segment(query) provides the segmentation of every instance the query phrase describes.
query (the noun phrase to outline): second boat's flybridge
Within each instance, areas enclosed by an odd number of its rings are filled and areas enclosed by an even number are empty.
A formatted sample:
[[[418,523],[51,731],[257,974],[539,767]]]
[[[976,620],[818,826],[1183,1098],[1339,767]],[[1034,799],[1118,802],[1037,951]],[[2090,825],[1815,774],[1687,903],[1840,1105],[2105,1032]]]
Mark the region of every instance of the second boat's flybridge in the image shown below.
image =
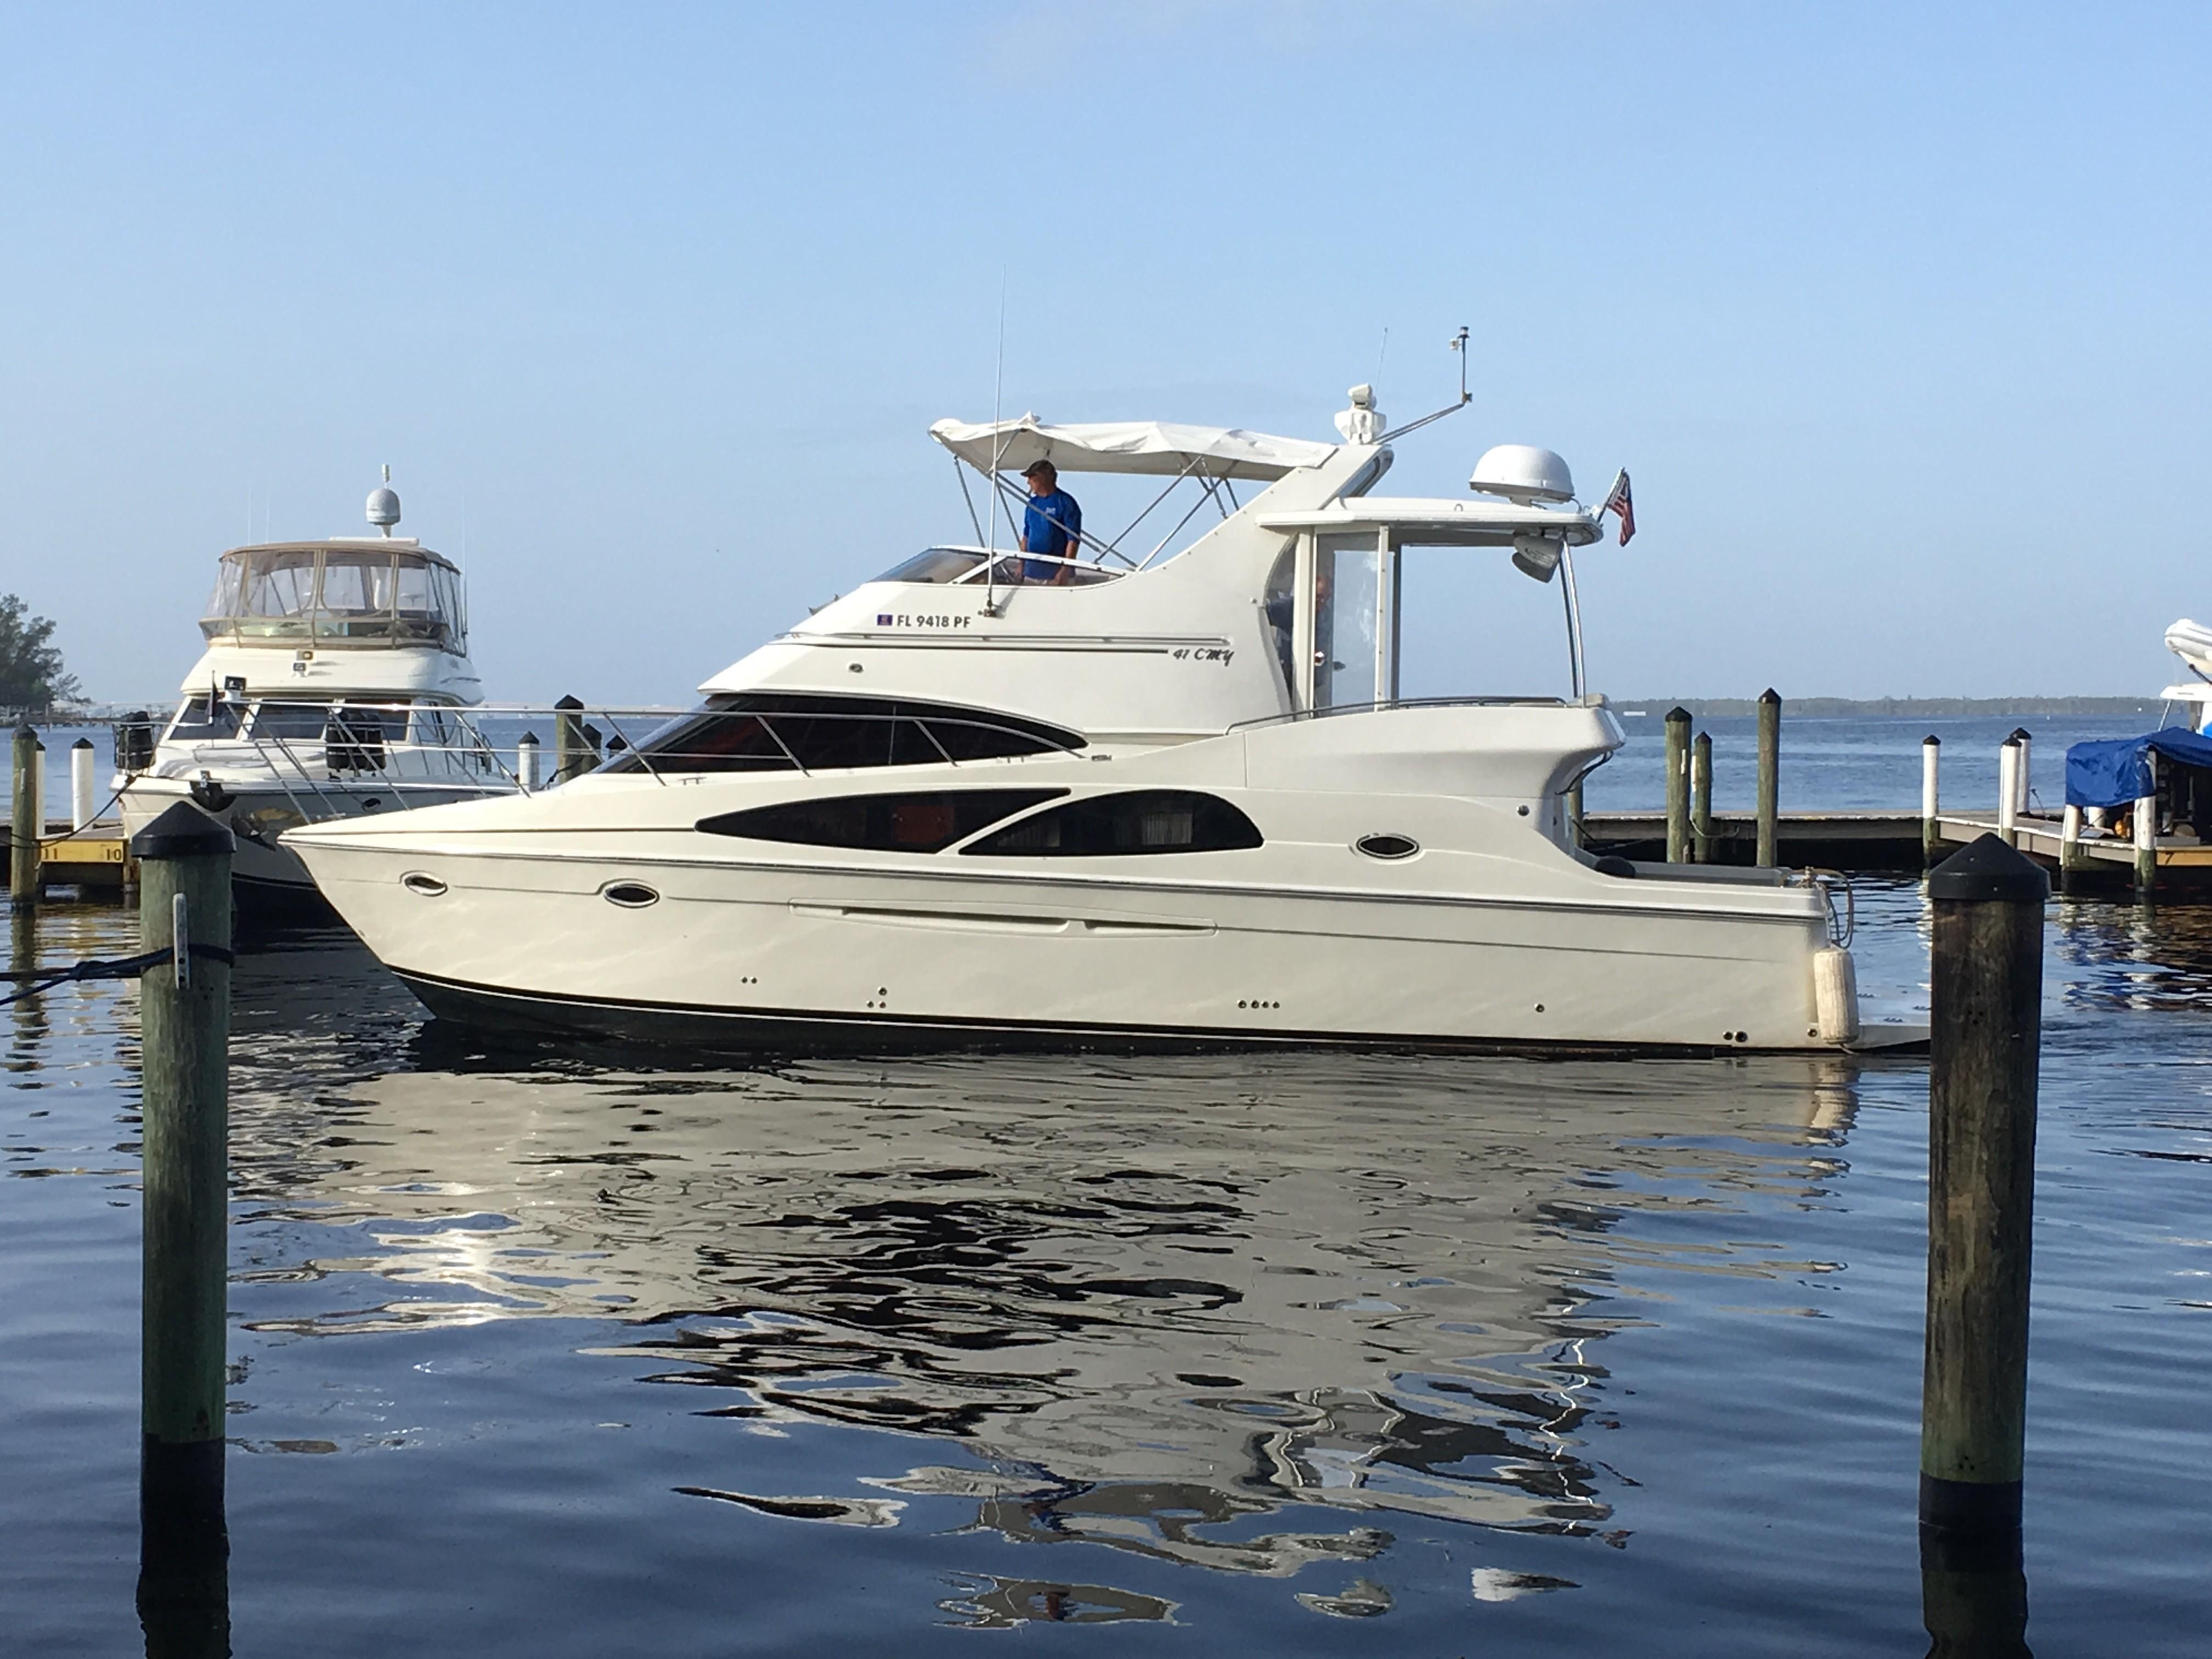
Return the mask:
[[[692,1038],[720,1044],[1105,1041],[1832,1050],[1863,1040],[1849,959],[1821,884],[1790,872],[1637,866],[1579,849],[1565,817],[1570,789],[1624,740],[1612,714],[1583,688],[1573,557],[1626,503],[1625,478],[1596,511],[1577,502],[1565,463],[1548,451],[1507,445],[1484,454],[1464,499],[1378,496],[1395,434],[1360,386],[1330,443],[1163,422],[938,424],[932,434],[983,483],[988,525],[969,501],[974,542],[933,548],[837,599],[706,683],[707,703],[586,776],[538,793],[296,830],[285,837],[356,932],[437,1011],[477,1020]],[[1561,592],[1569,696],[1401,699],[1402,556],[1431,546],[1496,558]],[[1022,471],[1041,459],[1067,477],[1123,472],[1163,482],[1133,523],[1057,559],[1015,550]],[[1148,545],[1146,524],[1177,489],[1197,500]]]

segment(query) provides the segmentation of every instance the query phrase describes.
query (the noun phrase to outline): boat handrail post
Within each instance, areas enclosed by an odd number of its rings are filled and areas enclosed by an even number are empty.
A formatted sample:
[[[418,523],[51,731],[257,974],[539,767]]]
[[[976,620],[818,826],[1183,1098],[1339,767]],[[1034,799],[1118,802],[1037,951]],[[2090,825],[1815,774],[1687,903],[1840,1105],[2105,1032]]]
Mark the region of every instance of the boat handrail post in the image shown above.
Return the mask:
[[[1932,913],[1928,1267],[1918,1513],[1925,1563],[1973,1558],[2017,1565],[2021,1528],[2045,904],[2050,884],[2033,862],[1990,834],[1939,865],[1928,881]]]
[[[1939,776],[1941,739],[1931,733],[1923,739],[1922,758],[1922,827],[1923,867],[1933,867],[1940,842],[1940,813]]]
[[[1666,861],[1672,865],[1689,862],[1690,800],[1688,757],[1692,717],[1686,709],[1678,705],[1664,716],[1666,832]]]
[[[1758,700],[1758,763],[1756,807],[1756,863],[1761,869],[1778,866],[1778,769],[1782,700],[1778,692],[1770,686]]]

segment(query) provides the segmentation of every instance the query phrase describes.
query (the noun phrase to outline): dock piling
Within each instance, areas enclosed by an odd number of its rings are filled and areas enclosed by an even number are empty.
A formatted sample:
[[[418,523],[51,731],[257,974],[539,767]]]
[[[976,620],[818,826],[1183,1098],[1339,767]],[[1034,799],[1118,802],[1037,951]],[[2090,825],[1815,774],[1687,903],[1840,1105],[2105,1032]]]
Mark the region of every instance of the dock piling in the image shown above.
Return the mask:
[[[1688,751],[1692,717],[1686,709],[1678,705],[1664,716],[1667,816],[1666,860],[1669,864],[1681,864],[1689,861],[1689,800]]]
[[[516,775],[521,788],[526,793],[534,793],[540,786],[540,741],[534,732],[526,732],[518,740],[516,747]]]
[[[2044,915],[2050,884],[2038,867],[1993,835],[1985,835],[1937,867],[1928,880],[1932,914],[1928,1269],[1919,1518],[1949,1547],[2009,1548],[2015,1561],[2021,1520]]]
[[[551,781],[557,786],[588,769],[584,722],[580,713],[585,705],[572,695],[566,695],[556,702],[555,770]]]
[[[1583,785],[1583,780],[1578,776],[1567,793],[1567,830],[1570,846],[1579,848],[1586,843]]]
[[[10,909],[21,914],[36,909],[40,890],[40,842],[44,828],[42,751],[35,729],[27,722],[17,727],[13,737],[13,787],[10,859]]]
[[[2153,898],[2156,878],[2156,853],[2159,806],[2156,783],[2156,756],[2146,753],[2144,760],[2150,784],[2147,793],[2135,802],[2133,811],[2134,881],[2137,902],[2148,902]]]
[[[1923,868],[1936,865],[1940,842],[1940,807],[1939,779],[1941,739],[1932,733],[1923,739],[1922,788],[1923,852]]]
[[[1758,766],[1756,811],[1756,864],[1762,868],[1774,868],[1778,863],[1778,768],[1782,698],[1771,686],[1759,696],[1758,709]]]
[[[1716,852],[1712,802],[1713,780],[1712,743],[1710,732],[1700,731],[1693,738],[1691,754],[1692,849],[1693,860],[1703,865],[1715,862]]]
[[[2081,851],[2082,812],[2079,806],[2069,803],[2064,808],[2062,818],[2059,857],[2060,890],[2070,893],[2075,886],[2077,872],[2088,863]]]
[[[140,979],[143,1206],[141,1562],[137,1605],[149,1632],[195,1638],[171,1644],[178,1651],[225,1651],[210,1637],[227,1632],[227,1534],[224,1510],[228,1054],[230,978],[232,834],[190,803],[177,802],[132,838],[130,853],[142,864],[141,944],[147,951],[172,950],[173,961],[148,969]]]
[[[1996,810],[1996,833],[2007,846],[2017,847],[2016,826],[2018,811],[2020,753],[2017,735],[2007,738],[2000,747]]]
[[[96,757],[94,746],[89,738],[80,738],[70,747],[71,787],[71,830],[82,831],[94,821],[98,802],[95,775]]]
[[[2014,811],[2015,817],[2026,815],[2032,808],[2032,735],[2023,727],[2014,729],[2009,738],[2018,750],[2015,766]]]

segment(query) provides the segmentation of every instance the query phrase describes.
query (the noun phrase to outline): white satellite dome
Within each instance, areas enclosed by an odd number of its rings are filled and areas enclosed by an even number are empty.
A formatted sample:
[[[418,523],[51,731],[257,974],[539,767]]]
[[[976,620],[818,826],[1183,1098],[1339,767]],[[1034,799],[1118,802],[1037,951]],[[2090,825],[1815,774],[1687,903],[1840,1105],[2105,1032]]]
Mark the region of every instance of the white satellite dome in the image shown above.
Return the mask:
[[[385,535],[390,536],[392,526],[401,521],[401,507],[398,495],[390,486],[391,470],[388,465],[382,469],[383,483],[371,492],[367,498],[366,514],[369,524],[380,529]]]
[[[1573,498],[1574,488],[1569,467],[1562,457],[1548,449],[1526,445],[1507,444],[1492,447],[1480,458],[1469,482],[1474,490],[1500,495],[1522,505],[1541,501],[1565,501]]]

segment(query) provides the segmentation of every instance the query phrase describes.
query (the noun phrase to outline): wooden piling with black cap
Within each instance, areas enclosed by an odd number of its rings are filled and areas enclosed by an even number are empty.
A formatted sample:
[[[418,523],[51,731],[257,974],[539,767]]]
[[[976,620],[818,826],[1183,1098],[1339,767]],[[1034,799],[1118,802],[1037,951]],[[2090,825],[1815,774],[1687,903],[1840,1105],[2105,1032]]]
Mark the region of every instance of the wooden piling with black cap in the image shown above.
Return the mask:
[[[565,695],[555,703],[555,770],[550,782],[558,785],[589,769],[592,763],[581,712],[586,705],[572,695]]]
[[[2044,918],[2049,881],[2033,862],[1994,835],[1984,835],[1938,866],[1927,880],[1932,915],[1928,1273],[1919,1510],[1922,1525],[1959,1540],[2016,1540],[2021,1522]]]
[[[1693,861],[1701,864],[1714,863],[1715,854],[1712,816],[1712,742],[1709,732],[1700,731],[1692,740],[1690,760],[1691,829],[1691,852]]]
[[[1692,717],[1686,709],[1677,705],[1664,716],[1665,744],[1666,860],[1671,864],[1686,863],[1689,859],[1689,816],[1688,751]]]
[[[1778,769],[1782,698],[1771,686],[1757,701],[1756,866],[1770,869],[1778,865]]]
[[[224,1513],[228,1158],[228,1051],[231,971],[231,832],[198,807],[179,801],[137,833],[129,848],[142,869],[141,949],[171,951],[171,960],[146,968],[141,976],[143,1257],[140,1609],[151,1644],[158,1627],[173,1651],[216,1651],[210,1633],[227,1629],[227,1534]]]
[[[15,912],[33,911],[39,900],[40,872],[40,837],[44,830],[42,753],[35,729],[26,721],[13,734],[13,790],[10,831],[10,904]]]

